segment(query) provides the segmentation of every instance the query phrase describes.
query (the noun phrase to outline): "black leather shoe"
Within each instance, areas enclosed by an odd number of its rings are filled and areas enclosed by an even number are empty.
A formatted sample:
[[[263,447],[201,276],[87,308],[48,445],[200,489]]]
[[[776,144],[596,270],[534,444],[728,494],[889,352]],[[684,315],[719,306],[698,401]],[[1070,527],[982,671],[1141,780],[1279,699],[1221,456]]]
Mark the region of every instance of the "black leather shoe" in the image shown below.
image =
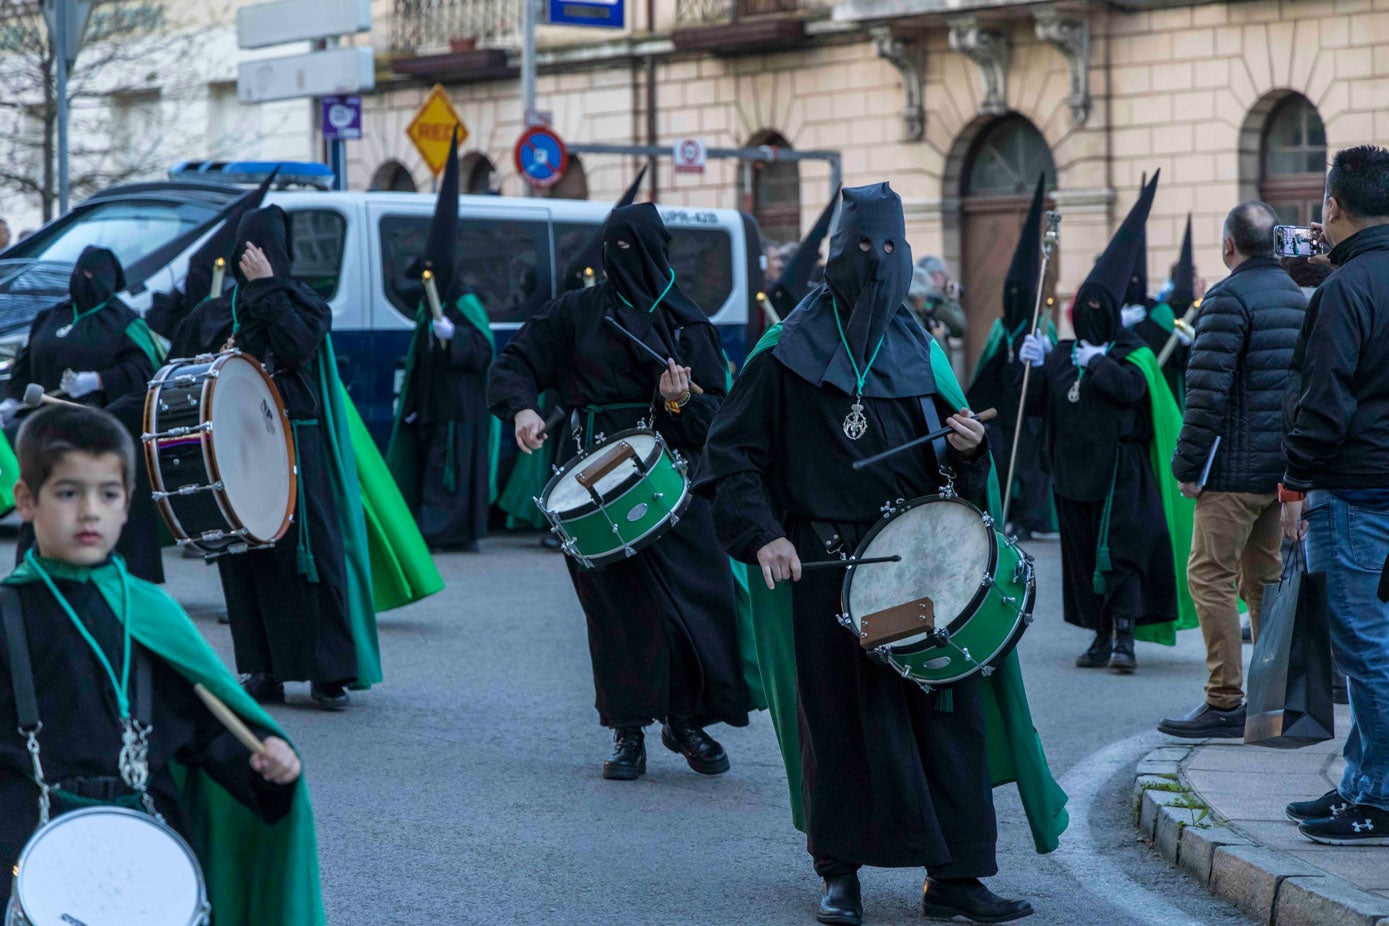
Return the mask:
[[[240,676],[240,682],[244,691],[260,704],[281,704],[285,702],[284,685],[268,673],[252,673]]]
[[[1080,668],[1104,668],[1109,665],[1111,656],[1111,639],[1108,633],[1102,631],[1097,633],[1094,640],[1086,651],[1076,658],[1075,665]]]
[[[691,769],[699,773],[709,775],[721,774],[729,770],[730,762],[723,747],[703,730],[687,718],[671,717],[662,727],[662,743],[669,750],[684,756]]]
[[[1034,911],[1030,903],[1024,900],[1008,900],[993,893],[977,879],[933,879],[928,877],[923,887],[923,913],[927,918],[948,920],[958,916],[964,917],[974,923],[985,924],[1005,923],[1031,915]]]
[[[315,705],[326,711],[337,711],[346,707],[350,701],[349,696],[344,686],[338,683],[320,685],[313,682],[310,687],[310,696]]]
[[[1221,710],[1203,703],[1181,717],[1165,719],[1158,724],[1158,731],[1168,735],[1187,738],[1244,738],[1246,710],[1243,704],[1231,710]]]
[[[1114,647],[1108,665],[1110,669],[1120,674],[1128,674],[1134,671],[1137,666],[1135,653],[1134,626],[1131,620],[1116,620],[1115,625]]]
[[[816,919],[821,923],[842,926],[860,926],[863,920],[860,884],[856,873],[825,879],[823,891],[816,914]]]
[[[603,763],[602,775],[605,779],[629,781],[638,779],[646,770],[646,756],[644,744],[644,733],[641,727],[618,727],[614,734],[614,750],[612,756]]]
[[[1351,804],[1339,795],[1338,790],[1332,789],[1317,799],[1290,803],[1285,807],[1285,813],[1289,820],[1296,823],[1333,817],[1350,809]]]

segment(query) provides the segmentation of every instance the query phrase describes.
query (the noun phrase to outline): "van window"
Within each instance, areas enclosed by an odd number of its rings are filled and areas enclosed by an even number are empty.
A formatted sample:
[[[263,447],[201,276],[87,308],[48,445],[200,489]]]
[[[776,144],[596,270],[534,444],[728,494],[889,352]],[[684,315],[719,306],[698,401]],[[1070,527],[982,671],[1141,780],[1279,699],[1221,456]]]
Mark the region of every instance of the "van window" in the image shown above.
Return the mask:
[[[733,262],[731,237],[725,228],[672,228],[669,252],[671,264],[676,273],[679,287],[711,317],[719,312],[733,291]],[[599,226],[589,224],[556,222],[554,226],[558,272],[563,273],[592,230]],[[594,267],[595,272],[601,277],[601,267]]]
[[[111,249],[123,266],[127,267],[215,216],[214,208],[204,203],[175,204],[157,200],[123,199],[96,205],[64,218],[35,234],[32,240],[17,243],[11,257],[30,257],[38,260],[73,263],[86,246],[95,246]]]
[[[457,243],[457,271],[466,285],[479,297],[493,323],[524,322],[551,298],[548,228],[544,221],[461,218]],[[402,316],[413,321],[417,308],[416,289],[405,275],[411,264],[422,255],[430,222],[429,216],[386,215],[380,221],[383,278],[388,300]]]
[[[339,284],[345,247],[346,219],[334,210],[296,210],[289,213],[293,256],[290,274],[293,278],[309,286],[326,301],[332,301]]]

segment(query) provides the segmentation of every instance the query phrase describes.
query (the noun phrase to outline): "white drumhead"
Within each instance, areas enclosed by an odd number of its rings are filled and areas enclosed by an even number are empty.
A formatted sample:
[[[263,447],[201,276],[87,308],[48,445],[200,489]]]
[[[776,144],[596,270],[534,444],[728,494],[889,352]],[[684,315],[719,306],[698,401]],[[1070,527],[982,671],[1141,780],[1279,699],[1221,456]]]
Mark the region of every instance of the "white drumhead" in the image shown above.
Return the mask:
[[[978,511],[963,503],[942,501],[922,504],[903,513],[884,525],[861,555],[868,557],[902,555],[902,562],[868,565],[855,569],[850,589],[849,612],[856,622],[863,616],[927,596],[933,601],[937,629],[943,629],[970,606],[988,569],[990,552],[989,531]],[[924,638],[920,636],[899,641],[893,646],[908,646]]]
[[[281,527],[290,501],[291,467],[285,436],[286,422],[275,399],[256,365],[242,356],[229,357],[220,367],[213,391],[210,416],[216,463],[230,507],[255,540],[271,541]]]
[[[546,506],[556,514],[564,514],[592,501],[589,491],[576,480],[575,476],[584,469],[600,459],[616,445],[616,441],[598,449],[581,460],[573,462],[556,483],[550,494],[545,500]],[[634,461],[628,459],[597,482],[595,487],[600,496],[605,496],[637,471]],[[641,433],[621,438],[631,446],[641,460],[645,461],[651,458],[657,444],[657,436],[653,433]]]
[[[17,894],[22,909],[33,926],[67,926],[75,922],[103,926],[189,926],[203,902],[202,880],[184,844],[150,817],[135,812],[104,808],[61,815],[36,835],[25,850],[17,882]]]

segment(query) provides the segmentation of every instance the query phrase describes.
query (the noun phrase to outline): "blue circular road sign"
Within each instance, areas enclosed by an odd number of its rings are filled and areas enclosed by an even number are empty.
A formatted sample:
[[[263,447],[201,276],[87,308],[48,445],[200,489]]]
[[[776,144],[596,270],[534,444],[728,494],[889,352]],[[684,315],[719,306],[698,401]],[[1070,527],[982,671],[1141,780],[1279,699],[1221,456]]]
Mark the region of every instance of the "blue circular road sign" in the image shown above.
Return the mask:
[[[568,152],[563,140],[551,129],[541,126],[528,128],[520,137],[515,147],[514,158],[517,170],[530,185],[541,188],[552,186],[561,179],[567,166]]]

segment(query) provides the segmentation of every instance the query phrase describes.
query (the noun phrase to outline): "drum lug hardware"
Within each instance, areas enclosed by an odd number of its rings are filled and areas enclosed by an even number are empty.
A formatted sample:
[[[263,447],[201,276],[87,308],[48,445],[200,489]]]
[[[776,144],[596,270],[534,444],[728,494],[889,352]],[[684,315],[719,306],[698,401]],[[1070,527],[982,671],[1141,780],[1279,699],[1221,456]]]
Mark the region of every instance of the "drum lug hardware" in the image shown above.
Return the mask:
[[[1035,619],[1034,615],[1030,612],[1027,612],[1022,615],[1022,619],[1025,626],[1029,626],[1033,623]]]
[[[980,673],[985,679],[993,675],[995,671],[995,667],[991,665],[985,665],[980,669]]]
[[[896,667],[903,678],[907,679],[911,677],[910,674],[911,670],[909,665],[901,664]]]
[[[853,628],[853,621],[849,614],[845,613],[835,614],[836,621],[844,628],[852,630]]]
[[[917,684],[923,694],[932,694],[935,690],[934,686],[918,681]]]
[[[896,514],[898,510],[892,501],[887,501],[879,509],[885,517],[889,518]]]
[[[939,647],[944,647],[950,645],[951,638],[948,629],[944,628],[939,628],[930,633],[930,637],[934,646]]]
[[[990,514],[983,514],[981,518],[986,528],[992,529],[996,523]]]

